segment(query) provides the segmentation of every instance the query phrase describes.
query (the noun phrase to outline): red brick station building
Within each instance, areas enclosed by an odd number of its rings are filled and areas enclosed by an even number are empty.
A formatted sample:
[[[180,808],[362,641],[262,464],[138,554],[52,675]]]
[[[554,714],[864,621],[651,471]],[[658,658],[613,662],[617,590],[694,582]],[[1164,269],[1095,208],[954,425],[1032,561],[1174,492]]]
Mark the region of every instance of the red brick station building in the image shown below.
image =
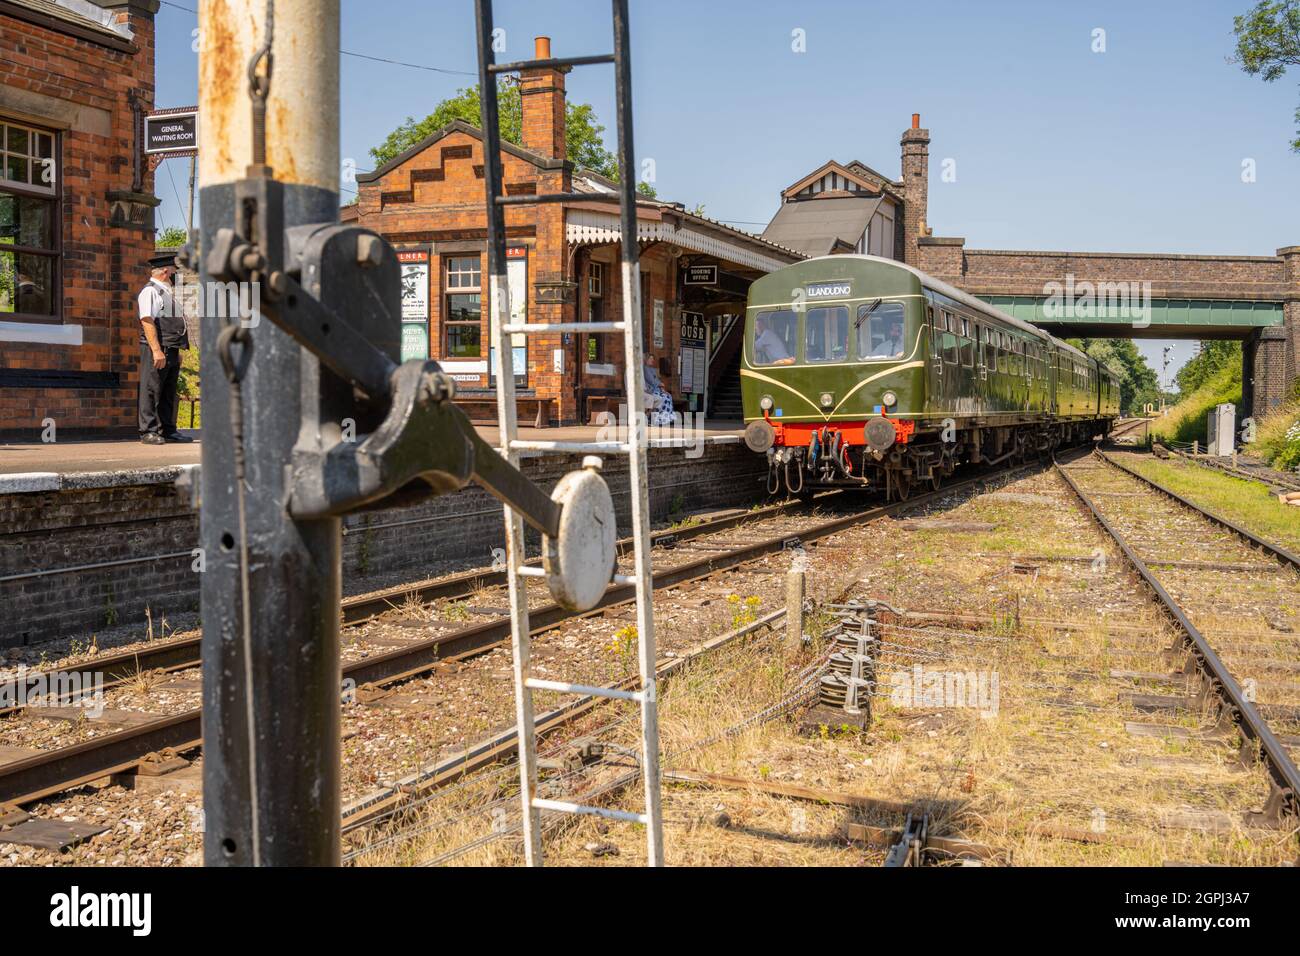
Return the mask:
[[[33,441],[49,417],[63,436],[134,434],[138,331],[132,307],[154,240],[153,176],[141,150],[142,116],[154,108],[154,17],[158,0],[0,0],[0,438]],[[1300,344],[1300,247],[1286,247],[1271,257],[968,250],[963,239],[934,237],[928,222],[929,134],[915,119],[901,137],[901,178],[892,179],[859,162],[827,162],[784,189],[773,220],[759,237],[692,213],[679,204],[647,199],[639,203],[637,220],[645,343],[679,409],[737,420],[740,320],[748,287],[756,277],[810,255],[863,252],[900,259],[1015,313],[1031,315],[1048,282],[1146,281],[1163,317],[1145,332],[1153,337],[1237,337],[1246,342],[1246,405],[1257,413],[1280,402],[1295,376]],[[403,259],[403,355],[437,358],[460,384],[459,397],[477,419],[494,416],[487,300],[482,138],[477,128],[457,121],[358,179],[359,198],[341,214],[386,236]],[[512,312],[534,323],[600,320],[621,315],[620,243],[625,241],[615,205],[578,201],[506,209]],[[621,402],[623,361],[618,337],[556,333],[517,342],[513,358],[522,421],[552,424],[584,423]],[[610,192],[615,184],[565,159],[565,71],[544,68],[522,75],[522,142],[502,150],[506,192]]]

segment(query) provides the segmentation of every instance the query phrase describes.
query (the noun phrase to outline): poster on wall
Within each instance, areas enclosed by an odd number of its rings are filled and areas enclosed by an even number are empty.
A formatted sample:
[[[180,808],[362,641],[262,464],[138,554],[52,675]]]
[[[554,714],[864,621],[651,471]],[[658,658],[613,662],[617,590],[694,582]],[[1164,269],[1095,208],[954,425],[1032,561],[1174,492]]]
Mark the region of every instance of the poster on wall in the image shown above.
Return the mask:
[[[680,315],[680,343],[681,349],[680,362],[681,389],[684,394],[702,393],[705,389],[708,326],[703,313],[683,311]]]
[[[397,255],[400,266],[402,333],[401,342],[401,360],[405,361],[412,358],[425,359],[429,357],[429,289],[430,253],[426,250],[398,250]]]
[[[527,322],[528,308],[528,285],[527,246],[507,247],[507,281],[511,324]],[[516,387],[527,387],[527,336],[521,332],[511,335],[512,355],[512,365]],[[499,337],[499,329],[494,320],[491,324],[490,368],[495,368],[495,345]]]
[[[423,360],[429,358],[429,345],[428,326],[427,322],[403,322],[402,326],[401,347],[401,361],[406,361],[413,358]]]
[[[429,321],[429,286],[430,256],[427,250],[405,250],[397,252],[398,260],[401,265],[401,314],[404,322]]]
[[[660,349],[664,347],[664,300],[655,299],[653,313],[653,340],[655,349]]]

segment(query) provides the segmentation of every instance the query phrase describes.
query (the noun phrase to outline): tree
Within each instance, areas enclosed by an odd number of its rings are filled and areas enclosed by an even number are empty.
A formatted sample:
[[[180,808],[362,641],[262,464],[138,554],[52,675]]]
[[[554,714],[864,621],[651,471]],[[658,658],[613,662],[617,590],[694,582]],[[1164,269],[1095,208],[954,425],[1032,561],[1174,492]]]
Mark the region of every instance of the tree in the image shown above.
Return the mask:
[[[369,151],[379,165],[387,162],[458,118],[476,127],[481,126],[481,96],[479,86],[459,89],[456,95],[440,102],[430,114],[420,121],[410,116],[378,146]],[[566,103],[565,133],[568,159],[580,168],[585,168],[615,181],[619,179],[617,158],[604,146],[602,135],[606,129],[598,121],[591,104]],[[498,110],[501,138],[516,145],[521,142],[522,100],[517,82],[502,82],[498,88]],[[638,182],[638,193],[652,197],[657,193],[649,183]]]
[[[1201,342],[1198,353],[1179,370],[1175,378],[1181,394],[1186,396],[1200,387],[1224,368],[1230,365],[1241,366],[1242,360],[1242,346],[1240,341],[1209,340]]]
[[[1159,402],[1158,377],[1131,339],[1070,339],[1069,342],[1099,362],[1108,367],[1119,376],[1121,393],[1120,399],[1121,411],[1126,414],[1141,410],[1148,403]]]
[[[183,246],[188,240],[188,234],[184,228],[175,226],[168,226],[159,230],[156,239],[156,246],[162,248],[175,248]]]
[[[1264,81],[1271,82],[1283,76],[1289,66],[1300,66],[1300,0],[1261,0],[1248,14],[1234,17],[1234,32],[1237,38],[1235,54],[1229,61],[1240,65],[1248,75],[1261,75]],[[1300,135],[1290,144],[1294,151],[1300,152]],[[1300,107],[1295,114],[1298,135],[1300,133]]]

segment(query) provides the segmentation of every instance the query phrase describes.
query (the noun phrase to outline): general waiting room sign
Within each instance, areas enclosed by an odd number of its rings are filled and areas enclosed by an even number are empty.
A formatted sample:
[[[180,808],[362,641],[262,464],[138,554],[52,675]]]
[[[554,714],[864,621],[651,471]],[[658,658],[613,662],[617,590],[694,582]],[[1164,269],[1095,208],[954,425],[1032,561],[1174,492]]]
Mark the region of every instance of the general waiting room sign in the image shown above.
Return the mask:
[[[154,112],[146,115],[144,134],[144,154],[149,155],[174,156],[196,155],[198,147],[198,107],[185,107]]]

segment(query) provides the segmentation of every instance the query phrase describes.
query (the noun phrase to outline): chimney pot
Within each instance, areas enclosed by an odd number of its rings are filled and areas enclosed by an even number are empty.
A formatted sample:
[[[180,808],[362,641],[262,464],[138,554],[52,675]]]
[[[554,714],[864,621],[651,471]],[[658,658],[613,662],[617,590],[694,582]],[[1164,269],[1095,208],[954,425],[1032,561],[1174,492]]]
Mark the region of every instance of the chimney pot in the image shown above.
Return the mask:
[[[550,38],[546,36],[535,37],[535,59],[550,59],[551,55]]]
[[[912,116],[911,129],[920,129],[920,113],[913,113]]]

